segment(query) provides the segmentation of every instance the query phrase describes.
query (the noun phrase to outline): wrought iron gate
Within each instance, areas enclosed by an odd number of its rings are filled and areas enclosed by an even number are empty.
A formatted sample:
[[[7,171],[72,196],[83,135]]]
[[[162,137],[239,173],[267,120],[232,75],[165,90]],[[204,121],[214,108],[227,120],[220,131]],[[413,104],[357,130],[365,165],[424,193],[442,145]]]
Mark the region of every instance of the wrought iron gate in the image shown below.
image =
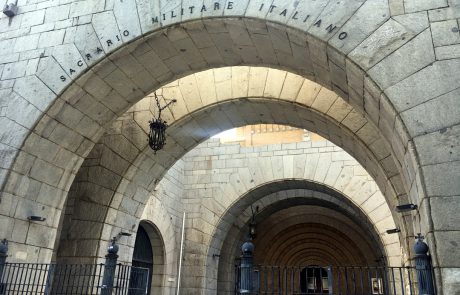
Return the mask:
[[[302,295],[310,294],[314,295],[319,294],[356,295],[372,294],[387,295],[417,295],[416,270],[414,267],[324,267],[316,266],[294,267],[266,266],[254,266],[252,275],[253,287],[252,291],[241,289],[240,280],[236,279],[235,290],[235,294],[257,294]],[[243,270],[241,266],[237,265],[235,271],[236,278],[240,278]]]
[[[104,264],[72,265],[50,264],[20,263],[6,263],[0,265],[0,294],[22,294],[27,295],[31,294],[56,295],[73,294],[84,295],[142,295],[147,294],[147,288],[150,276],[149,269],[120,264],[116,264],[113,269]],[[111,275],[111,283],[107,285],[107,272]]]

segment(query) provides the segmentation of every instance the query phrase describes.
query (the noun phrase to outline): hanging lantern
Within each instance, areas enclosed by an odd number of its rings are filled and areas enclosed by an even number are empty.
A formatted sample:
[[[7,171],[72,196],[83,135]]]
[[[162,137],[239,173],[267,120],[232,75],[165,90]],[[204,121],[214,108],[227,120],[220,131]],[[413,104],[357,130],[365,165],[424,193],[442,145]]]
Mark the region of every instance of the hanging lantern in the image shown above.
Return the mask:
[[[153,118],[149,123],[150,130],[148,139],[149,145],[155,153],[163,148],[166,142],[166,136],[165,132],[168,126],[166,122],[161,117],[161,111],[173,103],[177,101],[174,99],[167,103],[165,106],[161,107],[159,99],[155,91],[154,95],[158,109],[158,118]]]

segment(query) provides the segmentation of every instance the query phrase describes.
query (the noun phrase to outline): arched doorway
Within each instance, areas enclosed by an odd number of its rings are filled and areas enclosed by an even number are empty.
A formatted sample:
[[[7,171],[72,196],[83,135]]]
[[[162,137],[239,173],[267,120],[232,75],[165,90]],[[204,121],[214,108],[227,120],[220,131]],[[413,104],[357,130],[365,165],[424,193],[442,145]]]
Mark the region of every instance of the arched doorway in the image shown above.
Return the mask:
[[[133,254],[132,265],[134,267],[140,267],[149,269],[150,278],[152,277],[154,261],[153,258],[153,250],[151,241],[147,232],[144,228],[144,223],[141,223],[137,231],[136,237]],[[147,294],[151,294],[152,279],[149,279],[148,283]],[[146,293],[136,290],[130,290],[130,295],[144,294]],[[131,285],[135,284],[135,278],[131,277],[130,284]]]

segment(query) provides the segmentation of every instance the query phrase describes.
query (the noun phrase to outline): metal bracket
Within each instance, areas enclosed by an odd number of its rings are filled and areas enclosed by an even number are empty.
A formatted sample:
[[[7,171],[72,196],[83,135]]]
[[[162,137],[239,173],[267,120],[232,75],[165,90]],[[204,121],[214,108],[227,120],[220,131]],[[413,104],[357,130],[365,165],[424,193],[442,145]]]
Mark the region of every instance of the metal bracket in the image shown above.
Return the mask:
[[[5,5],[3,9],[3,13],[9,17],[13,17],[17,15],[18,11],[17,1],[14,3],[10,3]]]

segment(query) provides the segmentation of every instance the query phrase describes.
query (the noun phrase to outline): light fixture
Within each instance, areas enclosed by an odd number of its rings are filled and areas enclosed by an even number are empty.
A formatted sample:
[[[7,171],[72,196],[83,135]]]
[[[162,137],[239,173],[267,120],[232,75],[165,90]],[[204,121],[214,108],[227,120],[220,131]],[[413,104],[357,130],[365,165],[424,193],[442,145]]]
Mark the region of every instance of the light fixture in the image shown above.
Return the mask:
[[[11,17],[16,16],[18,12],[17,0],[16,1],[15,3],[6,3],[3,9],[3,12],[6,16]]]
[[[252,214],[251,221],[249,225],[249,236],[251,240],[255,239],[255,238],[257,234],[256,229],[255,214],[252,205],[251,206],[251,210]],[[259,207],[258,209],[258,205],[256,208],[256,212],[257,214]]]
[[[400,213],[402,212],[406,212],[410,211],[415,210],[419,207],[418,206],[414,204],[403,204],[405,205],[400,205],[396,206],[396,211]]]
[[[32,216],[28,216],[27,218],[29,221],[33,221],[42,222],[46,220],[46,218],[40,216],[30,215]]]
[[[128,236],[128,237],[132,235],[131,233],[125,232],[121,232],[117,234],[118,235],[112,238],[116,241],[117,241],[123,236]]]
[[[161,117],[161,112],[167,107],[177,100],[173,99],[166,104],[165,106],[161,107],[158,95],[154,91],[154,95],[158,109],[158,117],[152,119],[149,123],[150,130],[148,139],[149,145],[155,153],[163,148],[166,142],[166,138],[165,131],[168,126],[166,122]]]
[[[386,230],[386,233],[389,234],[393,234],[401,232],[402,231],[398,228],[396,228],[392,229]]]

